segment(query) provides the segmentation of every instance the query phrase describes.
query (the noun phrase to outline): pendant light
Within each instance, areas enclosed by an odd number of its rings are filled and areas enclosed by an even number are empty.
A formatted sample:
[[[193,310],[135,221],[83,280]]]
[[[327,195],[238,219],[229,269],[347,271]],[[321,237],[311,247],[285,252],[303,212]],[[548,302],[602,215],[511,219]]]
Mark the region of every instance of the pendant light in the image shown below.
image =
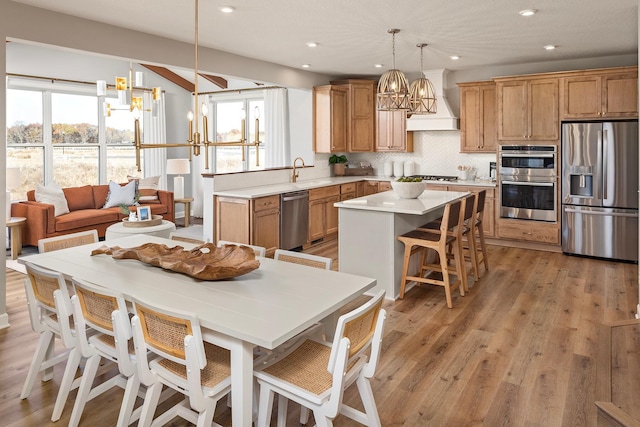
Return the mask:
[[[437,112],[436,94],[432,83],[424,77],[423,62],[423,48],[427,46],[426,42],[415,45],[420,48],[420,77],[412,83],[409,89],[409,98],[410,114],[433,114]]]
[[[388,33],[392,34],[393,46],[392,55],[393,53],[393,68],[384,73],[379,80],[377,90],[377,109],[386,111],[406,109],[409,109],[408,96],[408,82],[403,72],[395,68],[395,34],[401,31],[397,29],[389,29]]]

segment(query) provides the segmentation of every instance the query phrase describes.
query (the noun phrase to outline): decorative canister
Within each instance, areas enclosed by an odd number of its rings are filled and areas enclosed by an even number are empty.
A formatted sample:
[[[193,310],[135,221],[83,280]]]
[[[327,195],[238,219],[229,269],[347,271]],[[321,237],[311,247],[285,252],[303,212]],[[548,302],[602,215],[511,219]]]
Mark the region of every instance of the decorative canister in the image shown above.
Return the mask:
[[[414,163],[412,162],[405,162],[404,165],[404,176],[410,176],[414,175]]]
[[[393,174],[393,163],[389,161],[383,163],[383,176],[387,177],[391,177]]]
[[[393,165],[393,173],[394,177],[399,177],[403,176],[404,170],[404,163],[402,162],[394,162]]]

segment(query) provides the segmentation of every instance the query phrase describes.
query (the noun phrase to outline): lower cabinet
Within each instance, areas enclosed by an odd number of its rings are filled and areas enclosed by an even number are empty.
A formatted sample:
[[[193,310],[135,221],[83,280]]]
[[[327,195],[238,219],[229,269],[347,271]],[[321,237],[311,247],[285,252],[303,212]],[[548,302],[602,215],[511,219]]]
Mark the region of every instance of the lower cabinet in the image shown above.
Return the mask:
[[[510,239],[528,242],[551,244],[557,245],[560,244],[560,228],[558,223],[547,223],[539,221],[523,220],[500,218],[498,224],[498,237],[505,239]]]
[[[216,196],[215,201],[216,223],[215,237],[216,241],[222,240],[265,247],[268,251],[277,249],[280,245],[279,237],[280,231],[280,215],[279,196],[275,195],[250,200],[237,198]]]
[[[342,184],[340,187],[340,201],[342,201],[352,199],[357,197],[357,183],[353,182],[355,183]]]
[[[339,202],[341,197],[341,185],[336,185],[309,190],[309,233],[308,240],[311,242],[321,239],[328,240],[337,238],[338,228],[338,208],[334,207],[334,203]]]

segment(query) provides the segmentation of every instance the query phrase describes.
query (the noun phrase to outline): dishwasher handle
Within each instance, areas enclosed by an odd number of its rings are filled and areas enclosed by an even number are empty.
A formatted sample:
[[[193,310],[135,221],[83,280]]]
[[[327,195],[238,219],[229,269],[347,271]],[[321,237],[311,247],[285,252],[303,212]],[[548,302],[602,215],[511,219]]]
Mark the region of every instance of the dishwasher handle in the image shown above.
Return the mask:
[[[309,196],[308,197],[308,192],[298,192],[294,193],[287,193],[282,195],[282,201],[285,202],[303,199],[307,199]]]

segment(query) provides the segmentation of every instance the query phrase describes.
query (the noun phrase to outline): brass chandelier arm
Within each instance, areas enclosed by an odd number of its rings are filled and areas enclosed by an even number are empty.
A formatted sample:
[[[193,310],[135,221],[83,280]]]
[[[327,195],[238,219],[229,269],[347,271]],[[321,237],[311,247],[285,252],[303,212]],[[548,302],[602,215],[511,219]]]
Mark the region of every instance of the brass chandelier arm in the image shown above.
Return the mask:
[[[259,166],[259,148],[263,143],[256,138],[253,142],[246,142],[245,138],[238,141],[209,141],[205,133],[205,141],[200,141],[200,133],[193,133],[189,141],[182,143],[168,143],[164,144],[150,143],[143,143],[141,137],[139,119],[135,119],[134,141],[133,143],[136,150],[136,161],[137,171],[141,173],[141,165],[140,150],[150,148],[178,148],[183,147],[194,148],[188,152],[191,161],[191,154],[198,156],[203,147],[205,151],[205,169],[209,170],[209,147],[254,147],[256,150],[256,166]],[[242,149],[242,160],[245,161],[245,153]]]

